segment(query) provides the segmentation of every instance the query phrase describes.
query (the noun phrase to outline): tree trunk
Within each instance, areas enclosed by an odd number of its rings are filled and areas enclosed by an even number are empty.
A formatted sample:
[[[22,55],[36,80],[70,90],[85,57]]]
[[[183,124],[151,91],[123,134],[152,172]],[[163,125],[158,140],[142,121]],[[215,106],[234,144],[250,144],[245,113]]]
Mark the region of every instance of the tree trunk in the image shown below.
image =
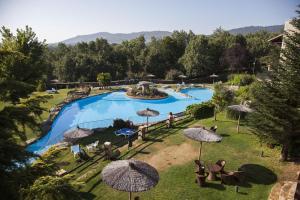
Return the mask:
[[[282,146],[281,154],[280,159],[282,161],[287,161],[288,157],[289,147],[290,146],[286,143],[285,142]]]
[[[214,121],[217,121],[217,113],[215,109],[214,114]]]

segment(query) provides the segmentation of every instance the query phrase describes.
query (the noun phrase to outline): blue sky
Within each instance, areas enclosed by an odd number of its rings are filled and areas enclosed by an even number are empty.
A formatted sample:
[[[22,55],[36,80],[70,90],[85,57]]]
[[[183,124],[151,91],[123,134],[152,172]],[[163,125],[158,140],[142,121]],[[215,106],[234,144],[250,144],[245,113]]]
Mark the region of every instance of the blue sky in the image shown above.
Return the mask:
[[[0,26],[7,26],[13,30],[28,25],[32,27],[40,39],[45,39],[50,43],[60,41],[74,36],[106,31],[114,33],[119,32],[124,33],[141,31],[162,30],[170,31],[177,30],[191,30],[196,33],[209,34],[218,27],[222,27],[228,29],[252,25],[260,25],[264,26],[282,24],[288,19],[296,16],[295,11],[297,4],[300,4],[300,0],[0,0]]]

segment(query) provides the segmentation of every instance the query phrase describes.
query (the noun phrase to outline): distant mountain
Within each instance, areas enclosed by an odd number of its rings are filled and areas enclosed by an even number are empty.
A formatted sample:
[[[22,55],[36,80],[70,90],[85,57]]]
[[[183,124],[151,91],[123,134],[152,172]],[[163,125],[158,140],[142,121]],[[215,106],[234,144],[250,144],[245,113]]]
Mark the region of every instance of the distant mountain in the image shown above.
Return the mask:
[[[92,34],[83,35],[79,35],[62,41],[61,42],[66,44],[69,45],[73,45],[80,42],[87,42],[96,40],[96,38],[101,38],[106,39],[110,44],[114,43],[119,44],[126,40],[131,40],[136,38],[142,35],[144,35],[146,42],[149,42],[153,36],[154,38],[160,39],[166,36],[170,36],[173,32],[165,31],[141,31],[143,32],[123,33],[118,33],[100,32]],[[235,35],[238,34],[243,34],[254,33],[263,30],[270,32],[282,32],[283,28],[283,25],[276,25],[272,26],[250,26],[244,27],[228,30],[230,33]],[[55,46],[59,43],[53,43],[49,45],[51,46]]]
[[[87,42],[92,41],[97,39],[95,38],[101,38],[105,39],[110,43],[114,43],[119,44],[126,40],[131,40],[136,38],[140,36],[140,35],[144,35],[146,42],[150,41],[152,37],[154,37],[158,39],[162,38],[166,36],[169,36],[173,33],[166,31],[143,31],[143,32],[123,33],[116,33],[102,32],[91,34],[85,35],[81,35],[71,38],[61,41],[61,42],[66,44],[69,45],[73,45],[80,42]],[[58,44],[56,43],[52,44],[49,45],[54,46]]]
[[[244,27],[228,30],[229,33],[236,35],[236,34],[240,34],[244,35],[250,33],[254,33],[260,31],[264,31],[278,33],[283,31],[284,25],[275,25],[271,26],[250,26]]]

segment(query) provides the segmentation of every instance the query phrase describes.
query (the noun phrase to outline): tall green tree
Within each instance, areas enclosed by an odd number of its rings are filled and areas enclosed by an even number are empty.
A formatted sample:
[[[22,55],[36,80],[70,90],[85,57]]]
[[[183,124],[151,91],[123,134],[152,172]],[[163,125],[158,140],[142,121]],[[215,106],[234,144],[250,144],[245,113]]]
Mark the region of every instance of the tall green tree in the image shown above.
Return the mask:
[[[9,29],[2,27],[1,31],[2,37],[2,42],[0,45],[0,103],[4,105],[0,110],[0,128],[1,132],[0,137],[0,188],[1,198],[6,199],[15,199],[19,198],[20,181],[19,172],[21,171],[20,166],[25,164],[32,154],[26,151],[24,146],[18,142],[26,140],[26,136],[24,133],[25,127],[29,127],[34,131],[38,132],[38,124],[36,121],[36,117],[41,115],[44,110],[40,107],[40,103],[45,102],[46,97],[42,97],[28,98],[31,93],[35,90],[38,83],[43,77],[46,71],[43,59],[43,54],[45,46],[44,42],[40,42],[31,28],[27,27],[23,30],[18,28],[15,36]]]
[[[258,85],[253,91],[254,100],[253,105],[255,112],[250,115],[250,123],[253,128],[260,138],[270,141],[274,141],[282,145],[281,158],[282,160],[286,161],[295,141],[299,140],[300,136],[300,55],[300,12],[297,10],[298,17],[293,20],[292,24],[297,31],[285,33],[284,39],[285,47],[281,53],[281,59],[278,65],[274,67],[271,76],[271,81],[266,81]]]
[[[221,112],[222,111],[232,102],[234,97],[234,93],[221,84],[215,84],[214,89],[214,93],[212,98],[212,102],[214,105],[214,119],[216,122],[217,118],[217,113]]]
[[[184,55],[180,58],[180,62],[184,67],[186,71],[186,74],[190,77],[195,77],[203,75],[207,75],[211,72],[211,68],[213,63],[213,59],[211,55],[209,53],[210,45],[209,47],[209,42],[207,37],[202,35],[200,35],[192,38],[186,48]]]

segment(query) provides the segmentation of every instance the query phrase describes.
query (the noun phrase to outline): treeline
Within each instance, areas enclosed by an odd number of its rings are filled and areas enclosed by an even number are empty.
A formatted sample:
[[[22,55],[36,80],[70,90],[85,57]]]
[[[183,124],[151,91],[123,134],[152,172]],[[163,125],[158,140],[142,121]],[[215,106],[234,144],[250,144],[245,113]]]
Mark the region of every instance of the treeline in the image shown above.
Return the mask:
[[[192,32],[178,31],[174,31],[172,35],[159,39],[154,38],[148,43],[145,42],[145,38],[141,36],[135,39],[129,41],[125,41],[120,44],[110,44],[104,39],[96,39],[96,41],[86,42],[82,42],[70,47],[60,42],[57,47],[49,47],[45,55],[48,65],[48,80],[55,79],[65,82],[82,81],[97,81],[97,73],[106,72],[110,73],[113,80],[119,80],[129,78],[141,78],[148,74],[154,74],[156,78],[172,80],[176,78],[181,74],[185,74],[190,78],[202,77],[207,76],[212,73],[227,73],[252,72],[260,69],[261,65],[265,63],[273,52],[275,47],[268,41],[274,34],[266,32],[259,32],[254,34],[242,35],[233,35],[219,28],[211,36],[200,35],[196,35]]]

